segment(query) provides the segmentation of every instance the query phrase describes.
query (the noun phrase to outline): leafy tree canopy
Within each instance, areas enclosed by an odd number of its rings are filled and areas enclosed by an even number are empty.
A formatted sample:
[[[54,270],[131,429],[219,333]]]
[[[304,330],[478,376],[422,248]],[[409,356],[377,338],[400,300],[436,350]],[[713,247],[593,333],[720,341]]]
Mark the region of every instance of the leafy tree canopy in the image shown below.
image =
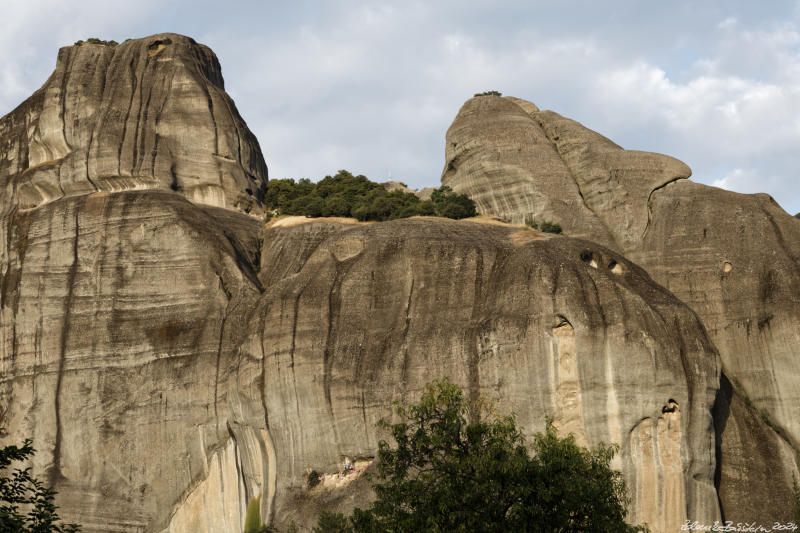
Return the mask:
[[[465,218],[477,215],[474,202],[465,195],[455,193],[448,187],[442,187],[434,191],[430,200],[423,201],[414,194],[400,190],[388,191],[383,185],[371,181],[363,175],[355,176],[346,170],[340,170],[335,176],[328,176],[316,183],[304,178],[296,182],[292,179],[269,180],[264,202],[267,208],[278,214],[318,217],[340,216],[357,218],[362,221],[383,221],[420,215],[453,218]]]
[[[74,533],[80,531],[79,525],[71,524],[63,524],[57,514],[57,508],[54,503],[55,492],[45,486],[31,475],[30,468],[9,470],[13,462],[26,462],[35,452],[31,440],[26,439],[21,447],[13,445],[0,448],[0,532],[29,533]]]
[[[521,532],[623,532],[646,531],[642,526],[629,526],[625,521],[627,501],[624,482],[620,474],[608,466],[617,448],[603,445],[591,450],[579,448],[572,435],[561,439],[552,423],[548,420],[545,432],[535,435],[531,454],[513,416],[496,416],[484,403],[466,401],[460,388],[446,379],[428,384],[419,404],[396,410],[401,422],[391,425],[382,423],[391,431],[396,447],[382,441],[379,445],[378,482],[373,485],[377,498],[368,510],[356,509],[349,518],[339,513],[323,513],[314,531],[318,533],[345,532],[414,532],[418,531]]]

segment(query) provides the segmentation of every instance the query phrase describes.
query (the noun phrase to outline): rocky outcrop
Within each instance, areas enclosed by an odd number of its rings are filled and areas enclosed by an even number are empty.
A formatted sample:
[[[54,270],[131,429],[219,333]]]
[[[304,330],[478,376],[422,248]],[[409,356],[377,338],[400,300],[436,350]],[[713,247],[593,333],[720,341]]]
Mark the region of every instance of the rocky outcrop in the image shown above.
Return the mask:
[[[579,203],[565,218],[556,218],[570,232],[605,243],[610,236],[610,246],[646,269],[650,275],[696,311],[720,352],[725,372],[737,382],[756,410],[784,435],[795,456],[779,474],[784,486],[796,469],[800,437],[800,360],[796,354],[800,341],[800,309],[796,303],[800,288],[800,222],[783,211],[768,195],[743,195],[690,182],[688,166],[665,155],[625,150],[604,137],[571,120],[518,99],[486,96],[467,101],[448,132],[447,159],[441,180],[459,192],[472,192],[480,197],[481,211],[507,217],[540,219],[544,216],[559,216],[547,207],[547,201]],[[782,511],[783,503],[759,507],[760,514],[767,522]],[[528,210],[506,205],[505,196],[526,196],[516,205],[528,205]],[[547,153],[546,162],[519,157],[525,153]],[[554,175],[568,184],[560,189],[553,185]],[[498,173],[497,168],[511,168],[507,173]]]
[[[11,217],[10,256],[1,281],[0,405],[5,408],[0,422],[14,442],[29,436],[36,444],[35,471],[58,490],[62,515],[83,525],[85,531],[159,531],[169,524],[173,512],[191,499],[202,479],[215,479],[217,464],[237,464],[252,476],[233,475],[243,485],[212,492],[213,509],[224,509],[238,529],[246,494],[259,493],[264,485],[261,464],[269,461],[256,443],[264,440],[259,431],[248,430],[222,384],[236,341],[244,336],[246,310],[259,298],[258,282],[252,269],[259,223],[246,216],[200,209],[172,192],[136,191],[61,199]]]
[[[446,161],[441,183],[473,199],[479,212],[500,215],[509,221],[522,224],[536,222],[557,221],[569,235],[591,239],[614,249],[614,239],[598,218],[583,202],[577,184],[542,128],[516,101],[496,96],[489,95],[472,98],[465,103],[447,132],[445,157]],[[538,112],[533,104],[527,104],[531,111]]]
[[[0,121],[0,400],[0,426],[8,430],[2,442],[33,438],[37,451],[33,471],[57,490],[63,517],[82,524],[84,531],[188,531],[200,524],[212,531],[240,531],[247,499],[265,490],[269,461],[268,434],[254,427],[222,384],[246,322],[246,309],[257,301],[261,285],[257,278],[259,221],[242,213],[258,211],[268,175],[257,143],[224,90],[219,64],[210,49],[180,35],[162,34],[113,46],[87,44],[61,49],[54,73],[41,89]]]
[[[259,146],[225,91],[219,63],[211,50],[187,37],[173,34],[162,34],[143,39],[129,40],[115,47],[98,44],[84,44],[60,49],[55,71],[39,91],[0,121],[0,188],[3,192],[0,211],[3,216],[16,207],[29,210],[59,198],[105,191],[156,189],[177,191],[196,203],[245,210],[259,209],[268,174]]]
[[[244,346],[238,390],[264,391],[270,431],[277,455],[277,486],[271,509],[280,524],[293,515],[293,501],[281,496],[302,490],[306,470],[334,471],[345,457],[373,457],[379,438],[375,422],[389,414],[393,400],[414,401],[428,380],[449,375],[473,396],[482,394],[499,399],[499,409],[516,412],[519,424],[530,434],[543,428],[545,416],[553,416],[563,431],[572,431],[584,445],[615,441],[623,446],[617,463],[632,488],[633,520],[646,521],[657,531],[672,531],[687,517],[717,518],[711,409],[718,386],[719,359],[695,315],[630,262],[595,243],[570,238],[549,238],[529,228],[436,219],[413,219],[377,224],[345,224],[296,218],[266,229],[260,277],[267,282]]]

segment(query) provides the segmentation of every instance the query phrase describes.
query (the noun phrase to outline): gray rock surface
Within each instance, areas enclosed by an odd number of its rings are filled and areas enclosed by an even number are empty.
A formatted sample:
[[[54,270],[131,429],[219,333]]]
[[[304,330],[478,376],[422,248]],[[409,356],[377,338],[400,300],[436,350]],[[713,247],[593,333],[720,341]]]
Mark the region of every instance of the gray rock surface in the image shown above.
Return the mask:
[[[586,237],[613,249],[615,244],[613,237],[598,218],[582,201],[577,184],[542,128],[522,107],[510,99],[492,95],[474,97],[464,104],[447,132],[446,141],[446,161],[441,180],[443,185],[449,186],[458,193],[464,193],[474,200],[479,213],[496,214],[516,223],[553,221],[560,224],[566,233],[578,237]]]
[[[176,33],[126,41],[115,47],[92,43],[61,48],[55,70],[43,87],[0,121],[0,190],[4,191],[0,206],[0,214],[7,214],[15,207],[28,210],[59,198],[101,191],[156,189],[177,191],[196,203],[250,211],[259,207],[267,179],[267,169],[256,141],[225,92],[219,63],[210,49]]]
[[[516,98],[479,97],[465,103],[448,132],[447,161],[441,179],[459,192],[477,191],[482,211],[504,217],[541,217],[547,203],[541,200],[543,194],[555,201],[565,201],[564,193],[581,206],[568,215],[584,221],[568,221],[565,231],[606,243],[611,238],[610,246],[646,269],[650,275],[696,311],[720,352],[726,374],[736,380],[757,411],[785,436],[795,458],[775,474],[783,485],[797,469],[800,438],[800,310],[800,221],[786,214],[768,195],[744,195],[689,182],[690,169],[679,160],[659,154],[626,150],[576,122]],[[780,502],[760,506],[756,519],[771,520],[784,506]],[[546,163],[519,157],[524,151],[549,153]],[[529,212],[503,202],[507,195],[526,196],[516,204],[530,206]],[[573,190],[553,187],[553,176],[562,176]],[[748,444],[753,449],[759,446],[757,438]],[[721,461],[726,469],[737,461]],[[496,169],[511,167],[507,173],[498,173]],[[463,145],[469,156],[456,151]],[[507,149],[514,144],[520,147],[516,152]],[[519,111],[507,110],[514,103]]]
[[[10,252],[1,283],[0,405],[4,407],[0,424],[8,429],[10,442],[30,436],[36,444],[35,472],[58,490],[62,516],[84,525],[84,531],[160,531],[195,484],[213,470],[212,456],[235,435],[241,442],[246,440],[221,384],[237,339],[243,338],[246,310],[259,296],[258,284],[251,266],[259,223],[244,215],[206,211],[171,192],[107,192],[58,200],[11,217]],[[241,498],[229,490],[214,497],[234,499],[237,507]],[[252,447],[239,446],[239,455],[253,454]]]
[[[505,225],[423,218],[376,224],[345,224],[296,218],[279,221],[265,231],[260,277],[267,283],[242,351],[252,362],[239,368],[252,384],[253,395],[264,386],[270,433],[277,455],[276,491],[271,509],[280,524],[296,518],[295,501],[284,496],[301,490],[306,470],[335,471],[345,457],[373,457],[379,438],[375,422],[390,413],[392,401],[414,402],[427,380],[449,375],[473,396],[484,394],[499,400],[499,410],[515,412],[528,435],[543,428],[545,416],[553,416],[564,432],[574,432],[582,445],[617,441],[622,447],[618,462],[631,488],[633,520],[646,521],[657,531],[674,531],[687,516],[713,521],[718,515],[714,476],[712,406],[718,385],[719,359],[696,316],[631,262],[592,242],[568,238],[548,238],[534,230]]]

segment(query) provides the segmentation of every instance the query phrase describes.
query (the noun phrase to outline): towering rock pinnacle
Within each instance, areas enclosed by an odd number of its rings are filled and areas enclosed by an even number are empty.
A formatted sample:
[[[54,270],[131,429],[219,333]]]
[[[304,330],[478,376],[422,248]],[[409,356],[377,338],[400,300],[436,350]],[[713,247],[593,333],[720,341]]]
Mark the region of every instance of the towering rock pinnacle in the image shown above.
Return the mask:
[[[267,169],[256,140],[225,92],[220,66],[212,50],[187,37],[174,34],[164,34],[127,41],[115,47],[86,43],[60,49],[55,70],[43,87],[0,121],[0,190],[4,192],[0,205],[0,214],[37,207],[57,199],[100,191],[159,189],[176,191],[196,203],[249,211],[260,206],[267,179]]]

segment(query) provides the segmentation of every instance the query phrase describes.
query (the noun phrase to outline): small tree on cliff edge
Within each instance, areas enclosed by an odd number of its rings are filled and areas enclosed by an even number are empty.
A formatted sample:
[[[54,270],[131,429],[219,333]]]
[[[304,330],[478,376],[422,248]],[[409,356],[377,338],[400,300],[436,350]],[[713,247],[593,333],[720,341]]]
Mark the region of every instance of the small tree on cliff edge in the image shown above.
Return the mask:
[[[45,487],[31,475],[30,468],[10,470],[12,462],[24,462],[34,455],[35,451],[30,440],[25,440],[21,447],[13,445],[0,448],[0,533],[74,533],[80,531],[79,525],[71,524],[63,524],[57,514],[57,508],[53,501],[55,492]]]
[[[350,518],[337,513],[323,513],[315,531],[319,533],[350,532],[473,531],[478,532],[523,531],[538,532],[630,532],[647,530],[625,524],[627,502],[624,482],[620,474],[608,466],[616,448],[602,445],[593,450],[580,449],[572,436],[559,438],[555,427],[548,421],[545,432],[535,435],[531,456],[512,416],[495,416],[484,403],[465,401],[461,389],[446,379],[428,384],[419,404],[396,410],[401,422],[391,425],[383,423],[392,432],[396,448],[383,441],[379,444],[378,483],[373,485],[377,498],[368,510],[356,509]]]

